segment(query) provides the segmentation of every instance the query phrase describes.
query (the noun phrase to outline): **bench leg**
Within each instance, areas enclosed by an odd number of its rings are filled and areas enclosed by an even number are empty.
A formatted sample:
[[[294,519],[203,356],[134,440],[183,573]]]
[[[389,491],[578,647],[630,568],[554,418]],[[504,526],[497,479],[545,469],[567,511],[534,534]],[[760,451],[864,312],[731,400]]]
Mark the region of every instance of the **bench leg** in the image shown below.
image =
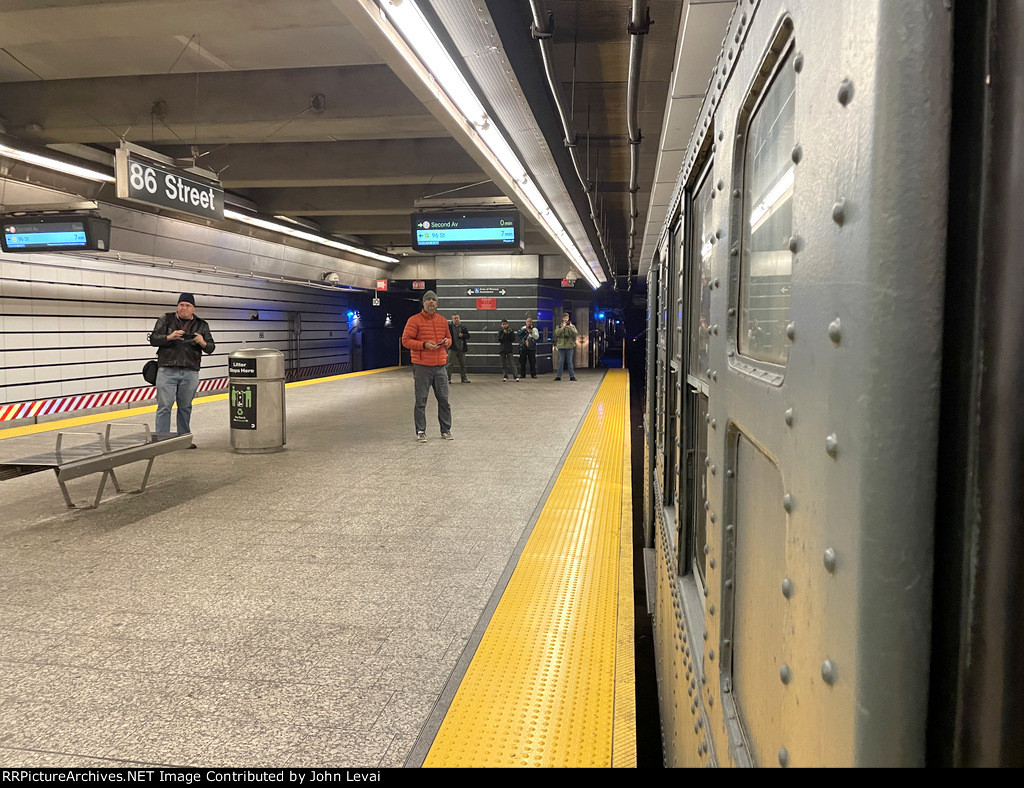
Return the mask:
[[[103,470],[94,502],[91,506],[78,506],[74,504],[70,496],[64,481],[60,476],[59,471],[55,470],[59,486],[66,502],[67,508],[72,509],[96,509],[100,503],[108,474],[113,475],[111,470]]]
[[[113,470],[110,471],[112,478],[114,478],[116,488],[119,493],[137,494],[141,493],[145,490],[155,457],[150,457],[147,462],[147,466],[139,488],[135,490],[126,491],[121,488],[114,475]]]

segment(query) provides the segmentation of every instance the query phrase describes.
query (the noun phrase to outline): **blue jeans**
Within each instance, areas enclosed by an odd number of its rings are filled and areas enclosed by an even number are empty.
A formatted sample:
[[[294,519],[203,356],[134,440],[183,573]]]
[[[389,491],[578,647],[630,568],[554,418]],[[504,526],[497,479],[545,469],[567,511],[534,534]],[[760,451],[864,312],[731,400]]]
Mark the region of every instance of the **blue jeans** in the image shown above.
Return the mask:
[[[157,407],[155,429],[157,433],[170,433],[170,416],[172,405],[177,404],[177,434],[190,434],[190,420],[192,408],[192,401],[197,391],[199,383],[199,370],[167,367],[159,367],[157,375]]]
[[[556,377],[561,379],[563,369],[567,367],[570,378],[575,378],[574,367],[574,357],[575,347],[572,348],[558,348],[558,363]]]
[[[430,389],[433,388],[438,404],[438,416],[441,433],[447,433],[451,431],[452,422],[451,411],[449,403],[449,384],[445,365],[435,366],[429,366],[413,364],[415,395],[414,418],[415,429],[417,433],[426,431],[426,420],[425,409]]]

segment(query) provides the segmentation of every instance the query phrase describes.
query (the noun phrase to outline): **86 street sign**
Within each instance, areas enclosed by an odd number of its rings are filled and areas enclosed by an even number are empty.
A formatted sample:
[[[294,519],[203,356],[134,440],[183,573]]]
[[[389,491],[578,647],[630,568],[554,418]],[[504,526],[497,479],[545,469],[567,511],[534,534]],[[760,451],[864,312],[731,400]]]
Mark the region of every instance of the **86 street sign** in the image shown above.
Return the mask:
[[[207,182],[196,180],[171,167],[137,156],[131,151],[119,147],[116,153],[116,185],[118,198],[174,210],[199,217],[220,220],[224,219],[224,195],[223,190]]]

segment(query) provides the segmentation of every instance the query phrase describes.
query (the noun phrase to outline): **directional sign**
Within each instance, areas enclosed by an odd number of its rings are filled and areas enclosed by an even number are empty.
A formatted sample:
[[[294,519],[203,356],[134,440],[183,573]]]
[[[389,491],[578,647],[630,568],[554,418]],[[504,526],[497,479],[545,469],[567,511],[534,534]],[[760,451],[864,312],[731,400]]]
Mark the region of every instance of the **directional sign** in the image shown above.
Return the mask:
[[[505,288],[494,287],[477,287],[475,288],[471,288],[467,290],[467,295],[471,296],[490,295],[500,295],[504,296],[506,292]]]

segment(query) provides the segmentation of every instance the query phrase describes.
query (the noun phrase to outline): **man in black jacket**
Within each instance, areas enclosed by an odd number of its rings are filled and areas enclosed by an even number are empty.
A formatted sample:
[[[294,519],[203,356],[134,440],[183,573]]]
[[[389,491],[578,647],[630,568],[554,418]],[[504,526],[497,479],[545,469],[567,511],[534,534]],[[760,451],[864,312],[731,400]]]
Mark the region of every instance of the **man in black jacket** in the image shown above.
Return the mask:
[[[468,350],[468,340],[471,336],[467,328],[461,324],[459,314],[453,314],[452,319],[449,323],[449,329],[452,339],[452,345],[448,350],[447,372],[448,382],[451,382],[453,365],[458,365],[462,383],[471,383],[467,377],[465,357]]]
[[[198,389],[202,353],[212,354],[215,348],[215,344],[206,321],[194,315],[195,299],[191,293],[183,293],[179,295],[176,311],[166,313],[158,319],[149,339],[151,345],[159,348],[158,353],[156,433],[170,433],[170,414],[172,405],[177,404],[177,431],[178,435],[190,433],[190,419],[193,399]],[[196,448],[194,443],[188,448]]]

